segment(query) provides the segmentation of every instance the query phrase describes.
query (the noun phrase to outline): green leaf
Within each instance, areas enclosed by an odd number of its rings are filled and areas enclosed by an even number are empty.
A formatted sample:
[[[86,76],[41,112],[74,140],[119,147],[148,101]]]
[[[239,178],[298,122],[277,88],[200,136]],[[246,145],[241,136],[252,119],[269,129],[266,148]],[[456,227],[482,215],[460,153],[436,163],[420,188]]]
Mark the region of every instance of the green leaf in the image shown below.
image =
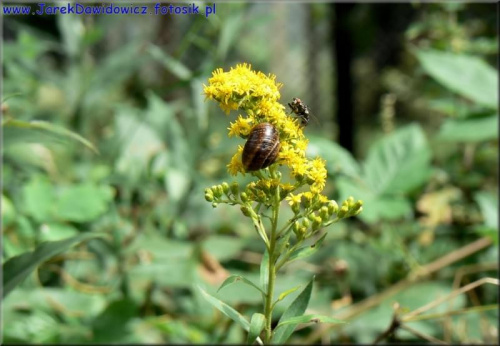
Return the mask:
[[[250,327],[250,324],[247,319],[234,309],[231,307],[208,293],[199,286],[198,287],[201,292],[203,296],[212,306],[216,308],[220,311],[225,315],[240,325],[244,330],[249,331]]]
[[[440,139],[448,141],[467,142],[477,142],[490,140],[498,138],[498,131],[499,119],[498,114],[480,118],[456,119],[447,119],[440,128],[439,137]]]
[[[231,275],[223,282],[217,291],[218,292],[223,288],[232,284],[238,281],[241,281],[255,288],[260,292],[265,295],[265,292],[252,282],[244,277],[239,275]]]
[[[286,263],[289,263],[295,260],[307,257],[312,255],[317,252],[324,240],[327,234],[326,232],[325,232],[318,241],[314,244],[310,246],[300,248],[292,252],[292,253],[289,257]]]
[[[43,224],[40,228],[40,236],[39,241],[57,241],[67,239],[73,236],[75,236],[79,233],[77,229],[69,224],[57,223],[49,222]]]
[[[412,124],[401,128],[389,135],[376,142],[370,149],[366,160],[364,164],[364,178],[370,189],[378,195],[386,193],[406,193],[423,184],[427,179],[430,173],[430,167],[431,151],[423,131],[419,125]],[[357,199],[362,197],[355,196]]]
[[[133,318],[137,316],[138,308],[133,300],[125,298],[123,299],[111,302],[101,314],[94,319],[92,323],[93,327],[94,341],[99,342],[116,342],[120,341],[127,342],[128,330],[127,325]]]
[[[32,252],[28,252],[14,257],[10,259],[3,264],[3,297],[5,297],[20,283],[39,265],[43,262],[71,248],[71,247],[84,241],[93,238],[103,236],[103,234],[95,233],[86,233],[65,240],[50,242],[43,242]]]
[[[346,323],[345,321],[330,317],[322,315],[310,314],[312,315],[306,315],[294,317],[291,318],[279,323],[277,327],[274,329],[276,330],[281,327],[287,325],[291,325],[295,327],[296,325],[301,324],[314,322],[312,323],[334,323],[332,324]]]
[[[47,221],[51,219],[55,198],[54,188],[45,176],[37,175],[28,182],[22,189],[25,210],[27,214],[33,217],[36,221],[41,222]]]
[[[310,299],[311,295],[314,277],[309,283],[283,314],[280,319],[278,325],[282,322],[298,316],[302,316],[306,309]],[[286,342],[295,329],[295,325],[286,325],[273,333],[272,342],[274,344],[282,344]]]
[[[236,13],[233,15],[228,17],[227,16],[223,26],[221,27],[219,39],[216,53],[218,58],[223,60],[226,59],[227,54],[229,50],[233,45],[234,41],[240,38],[240,32],[243,27],[244,20],[242,18],[242,13]]]
[[[1,202],[1,217],[2,227],[4,228],[12,224],[16,219],[16,210],[13,204],[8,197],[7,197],[3,194],[2,193]]]
[[[137,116],[136,112],[127,108],[123,108],[117,116],[116,125],[117,135],[122,139],[122,147],[120,155],[116,163],[116,170],[133,181],[139,180],[140,176],[145,172],[151,159],[158,154],[165,150],[165,145],[155,129]]]
[[[264,328],[265,326],[265,322],[266,320],[264,315],[259,313],[254,313],[252,316],[250,323],[250,327],[247,340],[247,344],[251,345],[252,344],[253,344]]]
[[[98,151],[93,144],[78,134],[59,126],[43,121],[31,121],[27,122],[10,118],[2,122],[4,141],[5,146],[17,143],[23,143],[27,141],[32,142],[42,142],[46,141],[46,137],[43,136],[43,134],[49,135],[53,140],[61,140],[70,139],[79,142],[98,155]]]
[[[309,136],[309,144],[307,148],[307,155],[310,157],[320,156],[326,159],[328,171],[333,173],[338,172],[342,173],[348,176],[356,178],[360,176],[361,169],[358,163],[348,151],[333,141],[321,137]]]
[[[499,217],[498,212],[498,197],[490,193],[486,192],[478,192],[473,196],[480,207],[481,212],[483,216],[485,226],[493,229],[498,230]]]
[[[260,267],[260,283],[262,288],[264,292],[267,292],[268,288],[269,272],[269,254],[267,250],[268,249],[266,249],[263,256]]]
[[[285,297],[294,292],[301,287],[300,285],[295,287],[294,287],[281,293],[278,298],[276,302],[276,303],[283,300]]]
[[[416,54],[425,71],[445,87],[473,101],[496,110],[498,106],[498,86],[497,71],[481,59],[473,56],[443,52],[435,50],[418,50]]]
[[[104,213],[108,208],[109,203],[113,197],[113,193],[110,186],[99,186],[89,183],[79,185],[71,186],[64,189],[57,201],[55,210],[57,215],[60,219],[77,222],[84,222],[93,220]]]
[[[178,60],[172,57],[156,45],[150,45],[148,49],[148,53],[156,60],[163,64],[166,69],[174,75],[181,80],[188,80],[192,78],[192,71]]]
[[[245,240],[240,237],[227,236],[221,235],[213,235],[203,242],[203,248],[207,251],[219,261],[224,261],[232,259],[239,254],[242,249],[245,245]]]

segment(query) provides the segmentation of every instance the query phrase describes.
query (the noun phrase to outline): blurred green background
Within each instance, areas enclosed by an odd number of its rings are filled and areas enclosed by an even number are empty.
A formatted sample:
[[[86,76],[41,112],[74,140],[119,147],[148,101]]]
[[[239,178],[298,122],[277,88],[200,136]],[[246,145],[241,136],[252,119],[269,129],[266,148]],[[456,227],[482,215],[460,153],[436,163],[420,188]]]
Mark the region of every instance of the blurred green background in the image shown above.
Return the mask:
[[[284,105],[296,96],[308,103],[315,117],[304,131],[309,139],[308,155],[326,158],[329,174],[325,194],[340,201],[351,195],[365,202],[363,213],[330,229],[323,246],[315,256],[287,267],[279,274],[276,291],[280,292],[315,277],[316,284],[308,311],[348,319],[350,324],[330,326],[301,326],[289,342],[304,343],[371,343],[391,325],[394,301],[409,312],[482,278],[498,276],[498,154],[497,6],[493,4],[362,4],[217,2],[217,15],[168,15],[164,16],[110,15],[3,16],[2,102],[3,160],[2,223],[3,263],[23,253],[22,261],[4,270],[3,341],[10,343],[243,343],[247,333],[204,301],[196,287],[200,285],[247,316],[262,309],[259,295],[244,285],[233,285],[216,294],[217,287],[228,274],[242,274],[258,283],[259,264],[264,248],[250,223],[238,209],[225,206],[214,209],[204,199],[204,187],[248,178],[227,176],[226,165],[243,139],[228,138],[226,129],[237,113],[228,117],[212,102],[205,102],[202,90],[215,67],[227,69],[241,62],[251,63],[254,69],[277,75]],[[438,315],[407,324],[421,335],[400,329],[385,342],[425,342],[429,336],[450,343],[498,343],[498,294],[496,285],[484,284],[428,311]],[[295,292],[276,308],[281,312],[299,292]]]

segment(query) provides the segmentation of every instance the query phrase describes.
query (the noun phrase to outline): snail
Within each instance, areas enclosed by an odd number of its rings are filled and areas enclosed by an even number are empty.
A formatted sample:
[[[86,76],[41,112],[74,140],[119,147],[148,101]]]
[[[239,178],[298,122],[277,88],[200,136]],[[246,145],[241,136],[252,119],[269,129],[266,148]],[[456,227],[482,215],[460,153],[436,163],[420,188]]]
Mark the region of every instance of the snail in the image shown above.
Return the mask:
[[[278,155],[280,149],[279,134],[278,130],[271,123],[262,123],[255,126],[251,131],[245,144],[242,155],[243,166],[247,172],[259,170],[267,167],[274,163]]]

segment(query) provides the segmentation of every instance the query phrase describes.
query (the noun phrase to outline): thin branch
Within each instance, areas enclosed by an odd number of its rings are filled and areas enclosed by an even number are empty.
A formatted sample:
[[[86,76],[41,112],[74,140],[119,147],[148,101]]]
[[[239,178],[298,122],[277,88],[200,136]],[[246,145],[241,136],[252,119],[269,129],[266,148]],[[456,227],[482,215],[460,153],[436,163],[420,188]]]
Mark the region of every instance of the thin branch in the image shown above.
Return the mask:
[[[415,275],[410,275],[406,278],[402,280],[378,294],[371,296],[364,300],[354,305],[348,310],[338,315],[337,318],[344,320],[349,320],[365,312],[378,304],[382,301],[394,295],[408,287],[418,280],[421,281],[435,272],[447,266],[471,255],[491,245],[492,243],[491,239],[487,237],[483,237],[459,249],[455,250],[433,262],[425,266]],[[333,329],[341,328],[341,324],[330,325],[324,324],[320,324],[311,334],[301,341],[302,344],[312,344]]]
[[[459,295],[477,287],[488,283],[496,285],[500,285],[500,280],[492,278],[483,278],[478,280],[459,289],[454,291],[448,295],[439,299],[437,299],[403,316],[402,321],[404,322],[408,322],[412,320],[412,318],[418,315],[423,312],[433,308],[439,305],[443,302],[453,298]]]
[[[475,306],[470,308],[466,308],[455,310],[449,311],[442,313],[435,313],[424,315],[417,316],[411,319],[411,321],[406,322],[412,322],[426,320],[443,318],[451,316],[469,313],[480,312],[498,309],[500,305],[496,304],[491,304],[489,305]]]
[[[444,345],[449,345],[449,344],[439,339],[435,338],[434,337],[423,333],[405,325],[401,325],[400,328],[405,330],[417,336],[418,337],[433,343],[435,344]]]

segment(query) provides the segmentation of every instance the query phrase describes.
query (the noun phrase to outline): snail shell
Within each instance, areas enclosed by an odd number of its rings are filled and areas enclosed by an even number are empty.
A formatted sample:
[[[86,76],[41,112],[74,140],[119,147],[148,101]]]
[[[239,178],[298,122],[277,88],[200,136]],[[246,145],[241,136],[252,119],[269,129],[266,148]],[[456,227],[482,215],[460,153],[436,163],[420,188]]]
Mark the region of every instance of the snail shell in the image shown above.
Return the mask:
[[[262,123],[255,126],[251,131],[245,144],[242,155],[242,159],[243,165],[246,171],[256,171],[267,167],[274,163],[278,155],[280,149],[279,134],[278,130],[270,123]]]

